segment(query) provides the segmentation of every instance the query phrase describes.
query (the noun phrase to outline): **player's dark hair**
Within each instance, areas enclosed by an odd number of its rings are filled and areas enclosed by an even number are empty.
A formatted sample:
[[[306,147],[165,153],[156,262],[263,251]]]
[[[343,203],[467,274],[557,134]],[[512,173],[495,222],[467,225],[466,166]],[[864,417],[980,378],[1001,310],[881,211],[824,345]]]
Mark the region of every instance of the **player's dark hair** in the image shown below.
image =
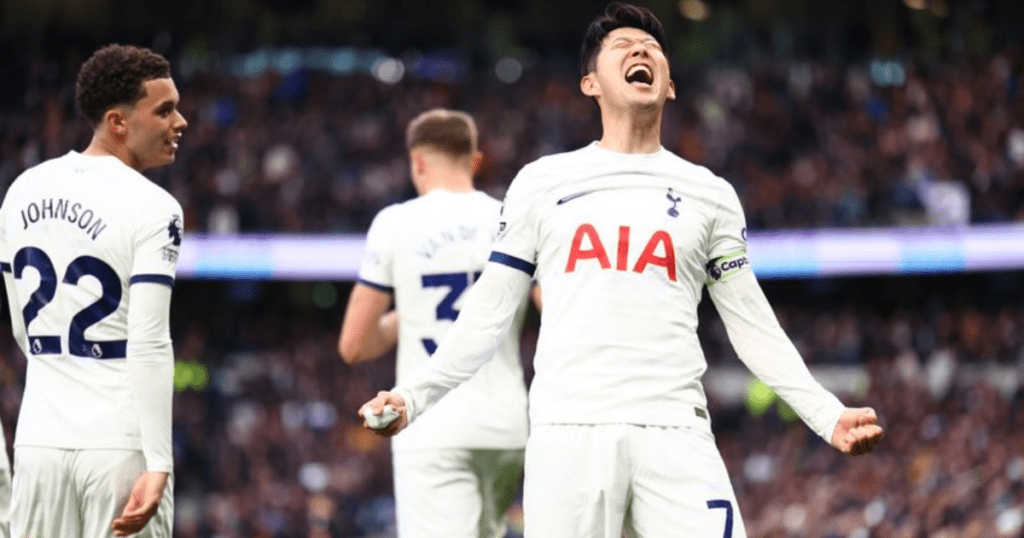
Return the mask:
[[[112,44],[99,49],[82,65],[76,80],[75,97],[78,109],[94,126],[100,123],[104,115],[110,108],[121,105],[133,105],[146,95],[143,83],[149,80],[170,77],[170,64],[164,57],[147,48]]]
[[[406,138],[407,150],[420,146],[427,146],[445,153],[453,157],[459,158],[473,155],[477,149],[477,127],[471,116],[464,112],[437,108],[422,113],[411,121],[407,129]]]
[[[667,39],[663,26],[659,20],[649,9],[621,2],[613,2],[607,6],[603,14],[594,19],[590,24],[585,33],[581,50],[581,76],[585,76],[595,69],[597,57],[601,49],[604,38],[611,32],[620,28],[634,28],[642,30],[651,35],[659,43],[667,58],[668,54]]]

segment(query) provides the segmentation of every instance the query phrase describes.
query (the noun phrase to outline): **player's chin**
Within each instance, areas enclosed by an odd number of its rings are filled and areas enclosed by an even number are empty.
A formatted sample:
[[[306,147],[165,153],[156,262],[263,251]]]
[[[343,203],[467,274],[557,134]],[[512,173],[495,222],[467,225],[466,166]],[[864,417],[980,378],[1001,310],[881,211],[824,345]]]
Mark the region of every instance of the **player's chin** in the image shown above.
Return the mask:
[[[634,108],[641,109],[647,109],[663,107],[666,100],[664,96],[653,91],[635,92],[629,100],[629,104]]]
[[[176,159],[176,149],[169,149],[162,153],[157,160],[156,166],[162,166],[172,164]]]

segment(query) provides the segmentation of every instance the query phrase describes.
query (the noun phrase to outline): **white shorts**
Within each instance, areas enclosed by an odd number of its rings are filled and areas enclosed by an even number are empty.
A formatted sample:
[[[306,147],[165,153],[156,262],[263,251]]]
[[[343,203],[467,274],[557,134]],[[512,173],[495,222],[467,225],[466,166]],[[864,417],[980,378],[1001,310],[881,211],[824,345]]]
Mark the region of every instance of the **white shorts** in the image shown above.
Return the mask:
[[[620,538],[624,536],[642,538],[746,538],[746,533],[730,480],[709,428],[643,426],[624,424],[595,425],[543,425],[533,427],[527,444],[524,507],[525,538]]]
[[[11,530],[13,536],[79,538],[96,538],[113,537],[112,522],[123,510],[134,482],[144,472],[144,457],[140,450],[76,450],[36,447],[17,447],[15,451],[13,490],[11,508]],[[143,538],[171,538],[173,521],[173,476],[171,474],[157,512],[140,533],[132,536]]]
[[[524,450],[431,449],[425,450],[400,451],[393,454],[397,525],[399,538],[498,538],[506,536],[505,513],[513,502],[523,469]]]

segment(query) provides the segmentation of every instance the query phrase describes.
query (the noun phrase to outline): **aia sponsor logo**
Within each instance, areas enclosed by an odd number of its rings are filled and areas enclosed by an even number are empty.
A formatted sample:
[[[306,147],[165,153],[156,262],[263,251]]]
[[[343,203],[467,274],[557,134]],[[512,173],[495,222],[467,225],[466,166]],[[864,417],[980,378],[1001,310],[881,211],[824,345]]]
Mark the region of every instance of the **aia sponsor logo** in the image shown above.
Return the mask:
[[[676,281],[676,268],[675,251],[671,237],[666,231],[660,230],[654,232],[646,242],[644,248],[634,262],[630,263],[631,230],[629,226],[619,226],[615,251],[615,270],[643,273],[648,266],[656,266],[664,268],[667,278],[671,281]],[[566,273],[573,273],[581,263],[598,263],[602,269],[612,269],[611,261],[604,242],[592,224],[583,223],[575,231],[565,269]]]

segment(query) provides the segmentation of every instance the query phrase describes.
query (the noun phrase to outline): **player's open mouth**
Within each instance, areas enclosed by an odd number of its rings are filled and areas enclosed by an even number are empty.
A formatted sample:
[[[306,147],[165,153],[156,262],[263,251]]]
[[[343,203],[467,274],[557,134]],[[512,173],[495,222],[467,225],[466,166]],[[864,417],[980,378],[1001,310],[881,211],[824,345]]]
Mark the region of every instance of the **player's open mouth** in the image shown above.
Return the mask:
[[[652,69],[648,66],[643,64],[636,64],[628,69],[625,76],[626,82],[632,85],[640,85],[646,87],[653,85],[654,77]]]
[[[180,139],[180,137],[176,137],[168,140],[167,143],[171,148],[171,149],[176,151],[178,148],[178,143]]]

